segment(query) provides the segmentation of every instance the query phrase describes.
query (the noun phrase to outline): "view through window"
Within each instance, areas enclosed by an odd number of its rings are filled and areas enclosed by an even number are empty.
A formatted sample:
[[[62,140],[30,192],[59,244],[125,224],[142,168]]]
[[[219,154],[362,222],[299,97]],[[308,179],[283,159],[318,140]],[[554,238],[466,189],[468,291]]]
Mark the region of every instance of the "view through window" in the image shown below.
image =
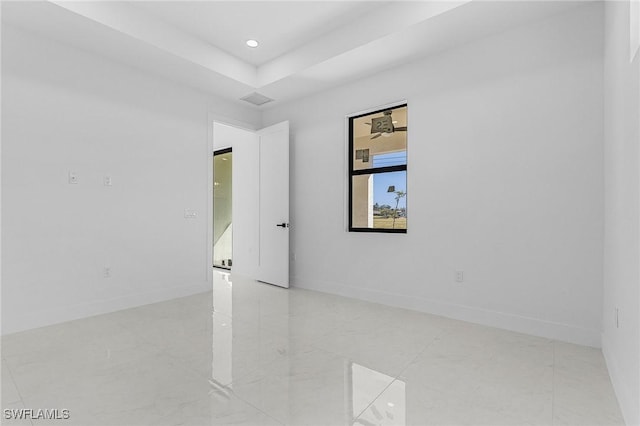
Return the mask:
[[[407,233],[407,104],[359,115],[349,118],[349,231],[359,231]]]

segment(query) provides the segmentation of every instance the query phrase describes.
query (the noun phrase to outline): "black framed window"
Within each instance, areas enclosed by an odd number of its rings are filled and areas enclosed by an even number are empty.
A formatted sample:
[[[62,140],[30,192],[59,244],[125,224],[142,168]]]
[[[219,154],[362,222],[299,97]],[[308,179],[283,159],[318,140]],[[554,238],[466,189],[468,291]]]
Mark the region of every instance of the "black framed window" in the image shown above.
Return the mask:
[[[349,232],[374,232],[407,233],[407,104],[391,107],[349,117]]]

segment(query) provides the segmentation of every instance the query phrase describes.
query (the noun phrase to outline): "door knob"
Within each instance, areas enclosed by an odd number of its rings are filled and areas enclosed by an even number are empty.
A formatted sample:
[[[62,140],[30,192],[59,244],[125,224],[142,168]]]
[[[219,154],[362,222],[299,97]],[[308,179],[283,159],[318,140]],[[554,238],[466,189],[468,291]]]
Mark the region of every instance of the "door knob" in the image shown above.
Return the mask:
[[[287,228],[289,227],[289,224],[288,223],[284,223],[284,222],[280,224],[275,225],[278,227]]]

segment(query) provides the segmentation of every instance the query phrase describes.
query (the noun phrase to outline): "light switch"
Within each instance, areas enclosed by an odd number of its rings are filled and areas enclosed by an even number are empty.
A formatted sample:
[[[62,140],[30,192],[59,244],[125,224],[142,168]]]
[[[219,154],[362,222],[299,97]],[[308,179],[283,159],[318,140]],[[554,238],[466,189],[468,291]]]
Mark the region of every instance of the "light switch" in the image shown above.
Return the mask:
[[[77,184],[78,182],[78,177],[77,173],[73,171],[69,171],[68,176],[68,183],[71,184]]]
[[[185,209],[184,212],[184,217],[188,219],[193,219],[197,218],[197,213],[195,210],[191,209]]]

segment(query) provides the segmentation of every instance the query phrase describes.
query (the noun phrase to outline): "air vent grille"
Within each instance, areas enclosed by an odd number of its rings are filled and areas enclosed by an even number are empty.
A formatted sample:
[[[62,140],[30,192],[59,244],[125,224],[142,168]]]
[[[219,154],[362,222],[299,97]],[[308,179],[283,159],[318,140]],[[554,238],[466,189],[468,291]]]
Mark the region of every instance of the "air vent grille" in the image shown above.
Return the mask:
[[[259,106],[275,100],[263,95],[256,92],[253,93],[248,95],[242,98],[241,99],[254,105]]]

